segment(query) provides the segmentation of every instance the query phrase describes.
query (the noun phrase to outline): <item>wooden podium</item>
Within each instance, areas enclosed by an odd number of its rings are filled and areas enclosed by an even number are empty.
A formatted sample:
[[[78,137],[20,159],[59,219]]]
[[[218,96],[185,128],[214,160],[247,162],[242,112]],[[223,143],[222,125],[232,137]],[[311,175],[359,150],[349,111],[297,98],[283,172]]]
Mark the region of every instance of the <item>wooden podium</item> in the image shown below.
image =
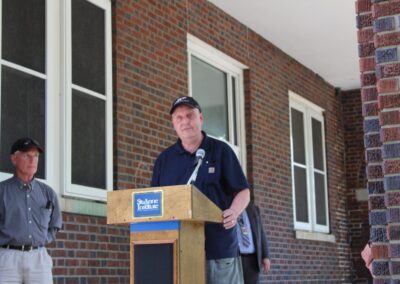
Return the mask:
[[[108,192],[107,211],[107,224],[130,224],[130,284],[205,284],[204,222],[222,222],[222,211],[193,185],[180,185],[178,186],[158,187],[139,189],[120,190]]]

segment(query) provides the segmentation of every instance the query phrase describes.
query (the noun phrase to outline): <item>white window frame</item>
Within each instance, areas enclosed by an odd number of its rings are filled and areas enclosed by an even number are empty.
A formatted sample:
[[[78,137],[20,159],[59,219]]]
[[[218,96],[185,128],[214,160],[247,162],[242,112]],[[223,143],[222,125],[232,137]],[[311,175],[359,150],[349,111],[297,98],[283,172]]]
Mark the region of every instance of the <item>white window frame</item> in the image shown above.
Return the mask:
[[[113,159],[112,155],[113,143],[112,135],[113,131],[112,120],[112,44],[111,21],[111,0],[85,0],[105,10],[105,38],[106,44],[105,48],[106,54],[105,62],[106,66],[106,91],[105,95],[94,92],[76,85],[72,84],[72,58],[71,54],[72,48],[71,17],[71,0],[63,0],[63,7],[65,12],[63,20],[64,34],[63,42],[64,50],[63,56],[65,80],[63,83],[63,102],[66,107],[63,116],[63,124],[65,129],[63,143],[63,150],[62,155],[64,159],[66,168],[64,172],[63,181],[64,195],[76,197],[81,197],[96,200],[105,201],[107,198],[107,192],[113,190]],[[106,109],[106,123],[105,127],[106,139],[106,189],[102,189],[74,184],[72,182],[72,139],[72,89],[83,91],[86,95],[90,95],[105,101]]]
[[[46,117],[45,125],[46,155],[45,179],[43,181],[52,186],[59,196],[62,209],[71,212],[80,212],[93,213],[97,215],[104,215],[105,210],[84,202],[84,200],[106,201],[107,191],[112,191],[113,181],[113,159],[112,152],[113,148],[112,105],[112,65],[111,0],[85,0],[105,9],[106,55],[106,137],[106,190],[80,186],[71,183],[71,107],[71,58],[70,54],[71,48],[71,30],[70,26],[71,12],[71,0],[46,0],[46,75],[10,63],[12,67],[45,79],[46,93],[46,107],[45,111]],[[8,173],[0,172],[0,179],[3,180],[12,176]],[[81,202],[67,197],[73,197],[82,198]],[[0,24],[2,13],[2,3],[0,3]],[[0,33],[0,49],[2,37]]]
[[[235,133],[237,138],[237,145],[234,145],[234,135],[230,136],[228,141],[223,139],[222,140],[228,143],[236,153],[244,171],[246,168],[246,146],[245,123],[244,100],[243,71],[248,68],[248,67],[238,61],[227,55],[201,40],[190,34],[187,34],[188,65],[189,81],[189,95],[192,96],[192,87],[191,60],[192,56],[196,57],[227,74],[228,110],[228,125],[229,133]],[[235,87],[237,95],[236,98],[236,105],[234,105],[234,100],[232,96],[232,78],[235,78],[236,87]],[[236,129],[232,110],[235,109],[236,115]]]
[[[290,129],[291,157],[292,186],[293,208],[294,226],[296,230],[303,230],[312,232],[329,233],[329,214],[328,199],[327,174],[325,144],[325,140],[324,109],[303,98],[291,91],[289,91],[289,107]],[[293,159],[293,146],[291,110],[293,108],[303,113],[304,137],[304,144],[306,149],[305,154],[306,162],[305,169],[306,167],[307,197],[309,222],[301,222],[297,221],[296,208],[294,174],[294,165],[304,168],[302,164],[295,163]],[[321,225],[316,223],[316,212],[314,187],[314,171],[324,175],[325,191],[326,189],[325,195],[326,225]],[[322,142],[323,160],[324,171],[314,169],[313,161],[312,136],[312,117],[322,123]]]

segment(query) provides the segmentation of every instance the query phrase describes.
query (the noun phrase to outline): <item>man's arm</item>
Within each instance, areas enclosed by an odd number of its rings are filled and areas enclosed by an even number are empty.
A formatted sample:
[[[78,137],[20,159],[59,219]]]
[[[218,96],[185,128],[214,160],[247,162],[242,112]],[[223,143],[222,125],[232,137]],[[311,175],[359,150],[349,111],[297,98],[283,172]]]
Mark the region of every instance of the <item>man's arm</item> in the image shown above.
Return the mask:
[[[223,224],[225,229],[230,229],[234,227],[236,225],[238,216],[243,212],[247,206],[250,200],[250,190],[247,188],[240,191],[240,192],[236,194],[230,207],[230,208],[223,211]]]

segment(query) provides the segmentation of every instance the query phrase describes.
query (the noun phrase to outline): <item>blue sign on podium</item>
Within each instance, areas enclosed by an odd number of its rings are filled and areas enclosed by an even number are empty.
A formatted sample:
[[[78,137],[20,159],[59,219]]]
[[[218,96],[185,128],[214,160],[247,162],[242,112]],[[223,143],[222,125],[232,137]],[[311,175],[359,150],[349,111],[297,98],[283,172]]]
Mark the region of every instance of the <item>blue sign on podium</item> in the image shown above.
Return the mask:
[[[132,194],[133,210],[133,218],[144,217],[159,217],[163,216],[163,191],[150,191],[148,192],[135,192]]]

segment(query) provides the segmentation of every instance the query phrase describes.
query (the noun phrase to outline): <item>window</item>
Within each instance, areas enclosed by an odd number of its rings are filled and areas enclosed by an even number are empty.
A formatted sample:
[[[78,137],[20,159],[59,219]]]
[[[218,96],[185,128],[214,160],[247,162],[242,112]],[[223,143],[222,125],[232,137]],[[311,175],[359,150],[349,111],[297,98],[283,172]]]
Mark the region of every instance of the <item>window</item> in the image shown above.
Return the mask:
[[[201,105],[204,116],[204,121],[203,130],[210,136],[226,141],[231,145],[238,156],[244,169],[246,160],[245,151],[244,98],[243,91],[243,70],[247,67],[198,39],[188,34],[189,86],[190,84],[190,93]]]
[[[1,49],[0,140],[2,151],[0,151],[0,179],[8,178],[14,171],[9,159],[9,149],[13,141],[22,136],[29,136],[40,142],[45,148],[45,154],[41,156],[37,177],[43,179],[62,195],[102,200],[106,200],[106,191],[112,189],[112,119],[111,52],[111,0],[2,0],[1,5]]]
[[[324,124],[323,109],[289,91],[290,113],[292,165],[292,177],[294,209],[294,219],[295,229],[329,233],[328,199],[327,192],[327,177],[325,151]]]

